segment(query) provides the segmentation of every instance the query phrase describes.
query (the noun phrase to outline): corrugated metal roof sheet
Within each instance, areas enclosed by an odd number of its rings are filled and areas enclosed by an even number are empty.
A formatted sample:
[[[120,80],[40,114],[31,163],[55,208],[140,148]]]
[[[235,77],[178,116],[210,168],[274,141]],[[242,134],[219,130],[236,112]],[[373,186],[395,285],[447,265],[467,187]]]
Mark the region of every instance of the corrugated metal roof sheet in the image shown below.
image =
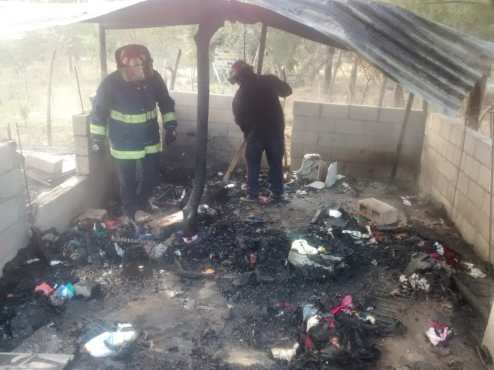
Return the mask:
[[[473,88],[476,82],[488,71],[494,57],[494,44],[458,32],[448,27],[431,22],[397,6],[365,0],[244,0],[248,3],[263,7],[279,13],[286,17],[303,23],[332,39],[342,42],[401,84],[410,91],[423,97],[428,101],[442,108],[445,113],[452,114],[456,113],[465,97]]]
[[[0,23],[0,36],[4,30],[27,30],[60,24],[65,24],[83,21],[101,23],[111,28],[125,28],[188,24],[192,24],[207,20],[213,17],[242,22],[264,22],[269,26],[277,28],[317,41],[353,50],[410,91],[442,109],[447,114],[456,114],[462,102],[480,78],[488,71],[494,57],[494,44],[458,32],[450,28],[427,20],[397,6],[365,0],[136,0],[127,2],[115,2],[79,7],[67,6],[61,14],[39,13],[34,19],[8,16],[3,10],[9,6],[0,1],[0,11],[2,19]]]

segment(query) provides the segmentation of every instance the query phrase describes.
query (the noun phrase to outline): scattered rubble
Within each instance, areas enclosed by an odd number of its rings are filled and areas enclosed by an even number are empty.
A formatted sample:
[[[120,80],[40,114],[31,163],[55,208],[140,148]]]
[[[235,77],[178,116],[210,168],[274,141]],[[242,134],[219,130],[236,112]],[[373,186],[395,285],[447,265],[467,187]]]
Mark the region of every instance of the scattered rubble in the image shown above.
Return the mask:
[[[179,231],[183,216],[179,208],[188,187],[181,185],[162,185],[153,198],[155,211],[149,220],[141,224],[125,223],[115,210],[94,210],[75,220],[70,229],[63,233],[52,230],[34,233],[32,243],[7,266],[0,281],[2,310],[0,314],[0,350],[9,350],[49,322],[55,322],[65,340],[78,350],[84,349],[96,362],[108,357],[116,360],[123,358],[133,364],[140,359],[156,355],[153,333],[147,333],[138,323],[109,325],[78,317],[79,324],[66,325],[67,317],[95,303],[105,306],[114,299],[119,302],[139,301],[144,296],[161,292],[168,299],[179,303],[180,311],[194,315],[206,314],[214,317],[219,308],[188,293],[191,286],[214,284],[225,299],[224,331],[217,329],[191,341],[191,352],[186,355],[196,364],[211,361],[210,369],[221,368],[222,360],[218,350],[222,340],[251,346],[272,356],[268,359],[281,368],[306,369],[372,369],[380,355],[378,343],[382,337],[403,334],[400,312],[393,313],[383,301],[418,300],[450,295],[450,275],[460,272],[481,279],[486,274],[452,249],[451,243],[437,237],[426,236],[409,225],[398,223],[398,210],[375,199],[354,204],[336,201],[330,197],[317,204],[317,212],[297,228],[283,229],[262,213],[240,213],[241,182],[233,182],[227,186],[215,177],[208,184],[205,199],[199,210],[201,233],[194,239],[185,237]],[[437,321],[425,330],[432,345],[443,346],[454,339],[450,325],[442,326]],[[305,191],[308,179],[300,182],[298,178],[289,184],[291,198],[296,199]],[[329,190],[305,192],[307,198],[352,187],[339,183]],[[174,343],[173,350],[160,348],[166,359],[183,349]],[[177,324],[176,333],[166,332],[169,338],[189,336]],[[180,287],[168,285],[172,276],[183,283]],[[177,362],[167,367],[181,369],[189,366]],[[305,164],[307,173],[313,171],[313,164]]]

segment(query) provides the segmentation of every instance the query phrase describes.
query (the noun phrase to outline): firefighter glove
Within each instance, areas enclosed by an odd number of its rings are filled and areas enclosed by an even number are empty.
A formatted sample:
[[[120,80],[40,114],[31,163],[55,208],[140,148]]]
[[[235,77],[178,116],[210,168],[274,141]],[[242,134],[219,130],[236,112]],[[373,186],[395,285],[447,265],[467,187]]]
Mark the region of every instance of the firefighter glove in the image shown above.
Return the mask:
[[[177,135],[175,127],[167,127],[165,130],[165,132],[164,141],[166,145],[169,145],[175,142]]]

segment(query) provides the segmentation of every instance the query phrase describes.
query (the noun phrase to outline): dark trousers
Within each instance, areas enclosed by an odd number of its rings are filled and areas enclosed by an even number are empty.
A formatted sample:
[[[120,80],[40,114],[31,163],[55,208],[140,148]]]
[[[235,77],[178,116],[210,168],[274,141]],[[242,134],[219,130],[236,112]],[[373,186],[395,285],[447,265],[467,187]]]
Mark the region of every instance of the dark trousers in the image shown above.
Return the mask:
[[[259,193],[259,174],[261,166],[262,153],[266,151],[266,155],[269,167],[269,180],[273,195],[278,196],[283,195],[283,169],[282,165],[284,150],[284,140],[283,135],[274,135],[267,137],[260,137],[254,134],[249,134],[247,140],[245,155],[247,166],[247,183],[249,196],[253,197],[257,197]]]
[[[115,159],[118,174],[120,189],[120,195],[124,212],[128,216],[132,218],[137,210],[146,208],[146,202],[152,194],[153,188],[159,184],[160,178],[160,153],[148,154],[145,158],[138,160],[127,160]]]

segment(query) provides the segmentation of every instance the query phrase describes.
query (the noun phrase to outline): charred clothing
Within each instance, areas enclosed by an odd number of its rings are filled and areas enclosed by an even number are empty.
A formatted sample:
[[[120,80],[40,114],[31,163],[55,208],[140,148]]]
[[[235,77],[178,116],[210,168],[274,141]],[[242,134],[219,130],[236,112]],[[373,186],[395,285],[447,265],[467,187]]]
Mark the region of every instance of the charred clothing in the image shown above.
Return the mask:
[[[239,80],[240,86],[233,101],[233,110],[236,122],[242,131],[247,142],[246,151],[248,193],[250,197],[257,197],[259,192],[259,174],[261,163],[262,153],[265,151],[270,169],[269,174],[271,190],[275,196],[281,196],[283,192],[283,183],[282,162],[284,151],[284,114],[278,97],[288,97],[292,91],[290,86],[275,76],[269,75],[258,75],[250,73]]]

